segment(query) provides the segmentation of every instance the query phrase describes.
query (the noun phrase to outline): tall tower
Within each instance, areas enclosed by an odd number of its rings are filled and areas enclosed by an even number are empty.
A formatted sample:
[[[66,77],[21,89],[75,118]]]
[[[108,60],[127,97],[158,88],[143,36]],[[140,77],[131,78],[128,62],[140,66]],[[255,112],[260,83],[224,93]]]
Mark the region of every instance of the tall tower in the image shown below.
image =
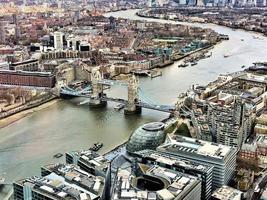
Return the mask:
[[[62,0],[57,0],[58,8],[58,9],[62,9]]]
[[[133,75],[129,77],[128,82],[128,101],[126,105],[125,106],[124,113],[127,114],[131,114],[140,113],[141,111],[141,107],[137,106],[136,104],[138,101],[138,89],[139,83],[137,78]]]
[[[103,79],[103,75],[101,73],[99,68],[95,68],[93,69],[92,70],[91,77],[92,93],[90,98],[89,105],[91,107],[101,107],[106,106],[107,102],[105,99],[102,99],[107,95],[103,93],[103,85],[100,83],[99,82]]]
[[[7,42],[6,41],[5,34],[5,26],[4,22],[0,21],[0,44],[3,43]]]
[[[55,32],[54,35],[54,48],[57,50],[63,49],[63,33],[59,32]]]
[[[197,0],[197,6],[204,6],[204,1],[202,0]]]
[[[27,5],[27,0],[23,0],[23,7],[26,7]]]

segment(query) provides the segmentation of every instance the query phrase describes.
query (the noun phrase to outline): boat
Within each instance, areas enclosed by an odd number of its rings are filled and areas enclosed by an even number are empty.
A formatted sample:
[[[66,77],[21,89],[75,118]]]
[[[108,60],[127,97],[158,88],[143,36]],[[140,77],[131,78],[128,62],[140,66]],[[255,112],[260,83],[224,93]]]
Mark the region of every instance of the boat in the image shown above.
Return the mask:
[[[211,53],[206,55],[207,59],[208,58],[212,56],[212,51]]]
[[[230,54],[224,54],[224,58],[230,57]]]
[[[245,65],[242,65],[241,68],[245,68]]]
[[[115,111],[116,110],[118,111],[124,108],[126,106],[123,104],[118,104],[113,107]]]
[[[191,62],[191,66],[197,65],[197,62]]]
[[[189,65],[187,63],[183,63],[183,64],[178,65],[178,67],[187,67]]]
[[[103,147],[103,143],[97,142],[96,144],[95,142],[91,148],[88,149],[92,151],[97,151]]]
[[[62,153],[58,153],[53,156],[55,158],[59,158],[63,156],[63,154]]]
[[[0,186],[4,184],[5,180],[5,178],[4,177],[0,177]]]
[[[241,41],[244,41],[244,39],[241,39]]]
[[[155,78],[159,76],[162,76],[162,72],[158,70],[151,70],[151,73],[149,75],[150,78]]]

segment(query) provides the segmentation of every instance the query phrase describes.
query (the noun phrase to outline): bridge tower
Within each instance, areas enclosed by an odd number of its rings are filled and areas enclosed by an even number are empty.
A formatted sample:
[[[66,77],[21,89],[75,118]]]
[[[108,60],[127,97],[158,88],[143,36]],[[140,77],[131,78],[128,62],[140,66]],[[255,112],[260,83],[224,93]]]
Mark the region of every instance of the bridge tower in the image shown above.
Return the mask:
[[[131,75],[128,80],[128,101],[126,105],[125,106],[124,113],[126,114],[130,114],[141,113],[141,107],[137,105],[139,101],[138,96],[138,88],[139,84],[138,80],[137,80],[135,75]]]
[[[89,106],[92,107],[101,107],[106,106],[107,102],[102,98],[105,98],[106,94],[104,93],[103,92],[103,86],[100,82],[103,78],[102,74],[100,73],[99,69],[92,69],[91,77],[92,93],[91,98],[90,96]]]

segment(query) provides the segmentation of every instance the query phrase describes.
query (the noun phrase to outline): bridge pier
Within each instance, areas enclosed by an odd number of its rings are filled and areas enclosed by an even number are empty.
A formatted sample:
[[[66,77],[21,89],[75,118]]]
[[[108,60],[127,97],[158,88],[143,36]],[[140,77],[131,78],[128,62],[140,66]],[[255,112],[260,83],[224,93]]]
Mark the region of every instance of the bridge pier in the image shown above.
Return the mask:
[[[126,115],[139,114],[142,112],[142,107],[134,105],[135,106],[128,106],[126,105],[124,110],[124,114]]]
[[[99,96],[99,98],[90,98],[89,103],[89,107],[94,108],[98,108],[105,107],[107,105],[107,101],[102,99],[104,98],[103,97],[107,96],[106,95],[105,93],[100,93]]]
[[[124,114],[128,115],[131,114],[140,114],[142,110],[141,106],[138,105],[138,84],[139,86],[138,81],[134,75],[128,79],[128,103],[125,105]]]
[[[93,108],[97,108],[104,107],[107,105],[107,101],[102,99],[105,99],[106,95],[107,94],[103,93],[103,88],[102,84],[98,83],[104,78],[98,69],[93,69],[95,70],[92,70],[91,78],[92,84],[92,96],[90,98],[89,103],[89,107]]]
[[[105,107],[107,105],[107,101],[103,101],[98,99],[90,99],[89,103],[89,107],[92,108],[98,108]]]

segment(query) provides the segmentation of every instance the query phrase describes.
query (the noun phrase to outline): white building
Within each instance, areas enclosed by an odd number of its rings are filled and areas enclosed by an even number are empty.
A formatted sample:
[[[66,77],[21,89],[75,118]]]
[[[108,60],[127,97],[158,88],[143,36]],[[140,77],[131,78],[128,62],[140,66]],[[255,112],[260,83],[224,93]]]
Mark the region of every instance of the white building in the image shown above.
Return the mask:
[[[237,149],[233,147],[220,144],[217,144],[201,140],[186,137],[176,136],[171,137],[167,136],[165,143],[157,148],[158,151],[165,152],[190,161],[196,161],[200,163],[207,164],[213,166],[213,171],[212,184],[213,190],[229,183],[234,174],[236,163],[236,157]]]
[[[215,200],[241,200],[242,194],[242,192],[236,189],[235,189],[225,185],[220,188],[219,188],[215,191],[214,192],[212,195],[212,199]]]
[[[54,35],[54,48],[57,50],[62,50],[63,48],[63,33],[61,32],[55,32]]]

